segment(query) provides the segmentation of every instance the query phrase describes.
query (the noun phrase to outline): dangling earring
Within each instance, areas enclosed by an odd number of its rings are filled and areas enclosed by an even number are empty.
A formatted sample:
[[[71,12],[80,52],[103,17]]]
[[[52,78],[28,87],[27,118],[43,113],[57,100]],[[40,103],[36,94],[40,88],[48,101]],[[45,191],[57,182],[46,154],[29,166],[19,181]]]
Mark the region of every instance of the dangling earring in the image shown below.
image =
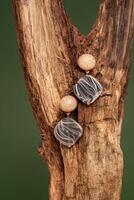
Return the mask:
[[[75,85],[74,88],[74,93],[78,99],[82,101],[84,103],[88,105],[89,105],[95,101],[101,94],[102,92],[102,88],[101,84],[97,81],[97,79],[92,76],[88,74],[89,70],[93,69],[95,66],[96,62],[94,57],[90,54],[84,54],[79,57],[77,62],[79,67],[84,70],[85,70],[87,74],[79,80],[78,81]]]
[[[54,130],[54,135],[57,140],[62,144],[68,147],[70,147],[74,145],[79,139],[82,135],[83,131],[82,127],[73,119],[69,117],[70,112],[74,111],[77,107],[77,101],[73,96],[69,95],[64,97],[63,97],[60,102],[60,109],[65,112],[67,113],[67,117],[64,118],[59,121]]]

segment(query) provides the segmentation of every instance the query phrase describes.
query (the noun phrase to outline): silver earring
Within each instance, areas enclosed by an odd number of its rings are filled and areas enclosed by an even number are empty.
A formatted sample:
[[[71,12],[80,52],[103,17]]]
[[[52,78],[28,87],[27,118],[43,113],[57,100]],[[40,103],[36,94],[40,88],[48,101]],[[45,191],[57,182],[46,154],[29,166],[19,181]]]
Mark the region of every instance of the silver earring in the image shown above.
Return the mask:
[[[69,96],[66,96],[61,99],[60,106],[61,110],[67,113],[67,117],[64,118],[60,120],[54,129],[54,135],[57,140],[62,144],[70,148],[72,146],[77,142],[82,135],[83,131],[82,127],[73,119],[69,117],[69,113],[76,109],[77,105],[77,101],[73,96],[67,95]]]
[[[102,87],[100,83],[99,83],[97,79],[92,76],[87,74],[79,80],[78,81],[75,85],[74,88],[74,93],[77,97],[80,100],[84,103],[88,105],[90,105],[92,103],[101,95],[102,91]],[[88,54],[84,54],[78,58],[78,66],[82,69],[86,71],[88,71],[94,68],[96,63],[95,59],[92,55]]]

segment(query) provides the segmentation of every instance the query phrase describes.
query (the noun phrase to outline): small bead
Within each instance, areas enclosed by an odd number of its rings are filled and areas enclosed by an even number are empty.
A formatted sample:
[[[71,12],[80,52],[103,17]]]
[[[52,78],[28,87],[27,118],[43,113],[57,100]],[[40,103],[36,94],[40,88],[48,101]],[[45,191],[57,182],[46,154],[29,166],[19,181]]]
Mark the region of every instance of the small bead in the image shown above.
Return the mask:
[[[69,117],[70,118],[64,118],[60,121],[59,122],[54,129],[54,135],[57,140],[62,144],[68,147],[69,149],[72,146],[79,140],[83,133],[83,128],[73,119]]]
[[[77,62],[79,67],[82,69],[87,71],[93,69],[95,67],[96,61],[94,57],[95,56],[93,56],[90,54],[84,54],[79,57]]]
[[[69,113],[76,109],[77,107],[77,102],[76,98],[70,95],[66,95],[68,96],[63,97],[60,102],[60,109],[65,112]]]
[[[89,105],[95,101],[96,101],[96,100],[102,93],[102,89],[103,89],[101,84],[100,84],[98,80],[90,75],[85,75],[84,77],[80,78],[76,84],[75,83],[74,89],[74,93],[77,98],[84,103],[88,105]]]

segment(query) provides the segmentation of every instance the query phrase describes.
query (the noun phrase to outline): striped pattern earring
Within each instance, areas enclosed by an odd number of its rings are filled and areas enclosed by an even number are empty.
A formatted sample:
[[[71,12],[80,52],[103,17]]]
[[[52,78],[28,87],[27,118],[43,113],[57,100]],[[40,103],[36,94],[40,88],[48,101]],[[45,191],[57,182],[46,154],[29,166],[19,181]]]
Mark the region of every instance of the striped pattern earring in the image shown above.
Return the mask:
[[[92,103],[101,95],[102,91],[102,87],[100,83],[99,83],[97,79],[90,75],[87,74],[79,80],[78,81],[75,85],[74,88],[74,93],[77,98],[87,105],[90,105]],[[92,55],[88,54],[84,54],[79,57],[77,62],[79,67],[87,72],[95,67],[96,63],[95,59]]]
[[[62,144],[70,148],[72,146],[77,142],[82,135],[83,131],[82,127],[73,119],[69,117],[70,112],[74,111],[76,109],[77,105],[77,101],[73,96],[69,95],[64,97],[63,97],[60,102],[60,109],[65,112],[67,113],[67,117],[64,118],[59,121],[54,130],[54,135],[57,140]]]

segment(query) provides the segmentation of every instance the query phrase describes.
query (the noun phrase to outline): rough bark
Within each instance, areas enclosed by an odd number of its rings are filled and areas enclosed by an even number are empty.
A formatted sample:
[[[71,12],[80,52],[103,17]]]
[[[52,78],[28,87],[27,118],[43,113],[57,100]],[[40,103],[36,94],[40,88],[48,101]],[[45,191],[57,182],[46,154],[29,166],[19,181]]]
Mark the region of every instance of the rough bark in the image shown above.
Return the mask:
[[[13,4],[16,22],[16,26],[20,50],[22,57],[24,72],[32,107],[39,127],[41,131],[41,145],[39,148],[39,152],[42,158],[47,162],[51,176],[50,183],[50,200],[120,200],[120,195],[122,178],[123,162],[122,152],[120,146],[120,136],[124,110],[124,103],[130,65],[131,46],[133,38],[134,28],[134,0],[101,0],[98,16],[92,30],[87,37],[83,35],[73,26],[63,8],[62,0],[13,0]],[[78,110],[72,114],[84,128],[84,132],[83,136],[78,143],[69,149],[59,144],[55,139],[53,135],[53,129],[56,124],[64,115],[59,109],[59,101],[64,95],[72,93],[72,87],[83,73],[77,66],[76,61],[79,55],[85,53],[90,53],[94,55],[97,61],[96,68],[91,71],[91,74],[97,78],[103,85],[103,95],[94,103],[88,107],[79,102]]]

